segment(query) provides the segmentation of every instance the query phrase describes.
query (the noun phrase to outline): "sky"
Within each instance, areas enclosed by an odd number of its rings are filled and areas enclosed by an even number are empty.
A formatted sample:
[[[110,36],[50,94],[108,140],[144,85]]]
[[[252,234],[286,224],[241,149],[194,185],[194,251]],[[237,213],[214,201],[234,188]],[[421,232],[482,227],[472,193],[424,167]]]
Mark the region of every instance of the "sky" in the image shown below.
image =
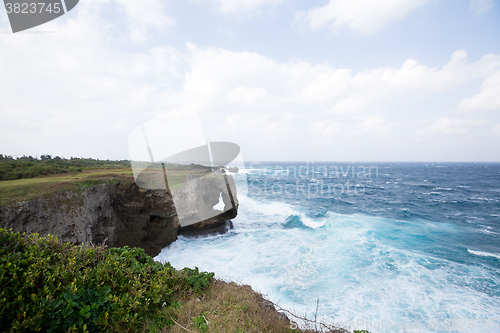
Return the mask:
[[[0,6],[0,153],[14,156],[51,154],[66,157],[89,157],[103,159],[129,159],[129,137],[136,128],[171,112],[190,115],[194,109],[199,116],[205,141],[226,141],[238,144],[246,161],[485,161],[500,162],[500,0],[140,0],[81,0],[74,9],[58,19],[26,31],[12,34],[4,6]],[[179,131],[184,127],[169,121],[163,125],[166,131]],[[175,147],[180,143],[167,140],[164,145]]]

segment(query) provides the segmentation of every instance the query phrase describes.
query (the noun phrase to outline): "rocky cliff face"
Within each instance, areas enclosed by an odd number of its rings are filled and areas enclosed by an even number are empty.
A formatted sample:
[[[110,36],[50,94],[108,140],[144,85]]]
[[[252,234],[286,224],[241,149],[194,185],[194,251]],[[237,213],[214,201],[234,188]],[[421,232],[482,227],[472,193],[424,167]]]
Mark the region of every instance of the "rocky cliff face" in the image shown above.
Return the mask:
[[[100,244],[106,240],[106,244],[111,247],[131,246],[143,248],[150,256],[156,256],[162,248],[176,240],[178,233],[183,233],[170,192],[163,190],[148,190],[140,188],[132,181],[125,181],[120,183],[96,185],[79,194],[72,192],[60,192],[48,199],[43,198],[8,206],[0,207],[0,227],[20,232],[26,231],[43,235],[50,234],[58,236],[63,242]],[[235,217],[237,213],[237,203],[231,203],[228,198],[223,198],[225,206],[232,205],[225,212],[187,227],[185,234],[225,230],[227,221]],[[199,210],[206,210],[209,204],[212,210],[213,198],[201,204],[195,187],[191,196],[188,190],[182,188],[182,205],[195,213]],[[236,197],[234,180],[228,176],[230,188],[234,188],[234,197]],[[207,180],[202,177],[197,180],[202,188]]]

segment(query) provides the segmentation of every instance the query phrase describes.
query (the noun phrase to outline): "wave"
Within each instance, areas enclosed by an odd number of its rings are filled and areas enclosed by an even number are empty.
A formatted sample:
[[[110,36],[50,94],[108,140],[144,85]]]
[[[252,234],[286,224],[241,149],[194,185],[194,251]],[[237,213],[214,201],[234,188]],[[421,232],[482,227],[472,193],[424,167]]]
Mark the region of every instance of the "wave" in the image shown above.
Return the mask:
[[[498,259],[500,259],[500,254],[496,254],[485,252],[479,251],[475,251],[468,249],[467,250],[468,252],[475,255],[479,256],[494,257]]]
[[[343,194],[333,198],[285,195],[264,190],[242,198],[238,190],[240,204],[237,217],[233,220],[234,228],[227,234],[195,240],[181,237],[162,252],[155,260],[171,260],[173,267],[196,266],[203,270],[214,271],[219,278],[229,276],[262,292],[284,307],[302,313],[313,311],[319,297],[319,315],[339,321],[362,318],[377,320],[430,322],[434,318],[495,318],[500,316],[500,276],[498,272],[500,254],[495,239],[499,231],[497,197],[491,191],[500,189],[500,184],[484,185],[477,172],[469,173],[464,171],[457,177],[444,177],[421,168],[409,169],[387,168],[385,175],[381,174],[371,179],[359,179],[366,191],[359,195]],[[273,185],[293,184],[294,179],[283,180],[278,173],[261,166],[261,169],[240,169],[240,173],[249,173],[256,185],[268,188]],[[307,178],[300,178],[301,183],[308,184],[323,180],[325,184],[334,185],[319,173],[310,173]],[[477,251],[476,244],[491,245],[486,251]],[[419,332],[436,332],[424,329]],[[498,180],[496,171],[493,180]]]
[[[471,318],[496,317],[500,314],[500,301],[490,295],[498,295],[497,288],[500,284],[500,277],[483,266],[473,267],[409,249],[408,244],[423,246],[421,232],[428,229],[433,234],[439,233],[446,234],[452,231],[449,224],[400,221],[396,226],[394,220],[360,214],[344,215],[328,211],[325,215],[326,223],[323,228],[312,229],[306,228],[299,213],[305,214],[302,207],[280,202],[261,202],[250,198],[251,209],[243,207],[241,217],[235,218],[233,233],[195,240],[181,237],[162,252],[155,260],[165,261],[169,260],[174,267],[196,266],[203,270],[215,271],[218,278],[225,277],[250,285],[255,289],[266,294],[277,303],[300,314],[310,311],[321,298],[319,312],[321,316],[347,322],[353,318],[367,318],[371,321],[418,321],[427,322],[436,316],[461,318],[466,315]],[[271,228],[241,228],[241,218],[253,221],[266,220],[276,224]],[[484,285],[482,278],[488,278],[492,285]],[[420,332],[435,332],[429,329]]]
[[[288,229],[296,228],[305,229],[312,229],[312,228],[304,224],[301,219],[300,216],[292,215],[294,216],[291,216],[286,219],[286,223],[283,224],[283,228]]]
[[[296,217],[300,220],[300,223],[309,228],[315,229],[321,227],[325,224],[325,218],[312,218],[307,216],[307,211],[305,208],[298,206],[293,206],[287,203],[275,201],[270,201],[264,202],[247,197],[246,196],[244,205],[241,205],[237,216],[235,220],[236,223],[242,223],[248,226],[248,223],[257,224],[278,225],[282,225],[286,224],[289,218]]]

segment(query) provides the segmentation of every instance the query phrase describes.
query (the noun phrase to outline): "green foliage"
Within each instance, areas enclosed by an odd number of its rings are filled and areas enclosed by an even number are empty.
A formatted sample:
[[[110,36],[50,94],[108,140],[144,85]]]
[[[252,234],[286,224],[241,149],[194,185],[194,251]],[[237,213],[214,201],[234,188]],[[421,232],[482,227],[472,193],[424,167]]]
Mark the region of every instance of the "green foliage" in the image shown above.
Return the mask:
[[[206,332],[208,329],[208,325],[203,315],[202,316],[198,316],[193,318],[192,320],[194,325],[198,330],[202,332]]]
[[[151,323],[149,323],[148,330],[149,333],[153,333],[164,332],[164,329],[175,325],[174,321],[169,317],[162,316],[158,316],[153,319]]]
[[[187,278],[186,287],[191,287],[195,293],[201,293],[204,289],[208,288],[209,284],[213,281],[214,273],[204,272],[200,273],[197,267],[193,269],[185,267],[182,271],[187,274]]]
[[[68,292],[63,293],[64,300],[55,300],[49,301],[45,300],[41,301],[48,310],[45,318],[51,326],[45,324],[47,332],[59,332],[70,328],[77,331],[80,326],[84,331],[91,332],[98,332],[100,327],[107,325],[107,319],[111,306],[111,302],[109,299],[111,288],[107,286],[101,288],[92,290],[88,288],[84,289],[79,289],[76,293]]]
[[[54,236],[40,237],[36,234],[24,235],[0,229],[0,332],[32,331],[55,332],[90,332],[135,330],[143,325],[146,320],[153,320],[154,324],[151,328],[174,324],[168,319],[161,319],[160,310],[165,306],[180,306],[174,300],[182,293],[201,292],[206,288],[213,277],[213,273],[199,272],[198,269],[177,271],[168,263],[164,264],[156,262],[141,249],[128,247],[107,249],[94,246],[75,246],[68,243],[60,243]]]
[[[68,172],[72,173],[73,172],[81,172],[84,170],[80,167],[68,167]]]
[[[14,158],[12,156],[0,154],[0,161],[5,160],[13,160]]]
[[[13,180],[66,173],[71,172],[81,172],[85,169],[116,168],[119,167],[130,167],[130,161],[106,161],[87,158],[77,158],[65,159],[58,156],[53,157],[50,155],[43,155],[38,159],[31,156],[25,156],[15,159],[10,156],[5,156],[0,153],[0,180]]]

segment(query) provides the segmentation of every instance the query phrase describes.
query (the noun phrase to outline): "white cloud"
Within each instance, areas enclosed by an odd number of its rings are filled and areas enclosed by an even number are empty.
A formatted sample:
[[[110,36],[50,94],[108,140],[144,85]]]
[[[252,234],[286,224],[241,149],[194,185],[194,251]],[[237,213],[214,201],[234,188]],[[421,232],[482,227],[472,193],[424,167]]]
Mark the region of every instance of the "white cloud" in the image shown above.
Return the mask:
[[[497,123],[499,124],[494,125],[492,129],[492,133],[496,136],[500,136],[500,123]]]
[[[500,71],[496,71],[486,78],[482,85],[480,93],[472,97],[462,100],[458,105],[458,109],[469,112],[491,110],[500,109]]]
[[[341,127],[341,123],[329,120],[324,120],[320,121],[315,121],[309,128],[311,132],[315,135],[330,137],[338,133]]]
[[[226,100],[230,103],[237,103],[244,107],[250,107],[256,105],[260,101],[261,101],[270,95],[268,91],[261,87],[256,88],[242,87],[238,87],[227,92],[226,96]]]
[[[127,131],[152,115],[157,108],[176,102],[176,94],[171,92],[171,79],[179,75],[176,68],[181,59],[178,51],[170,47],[147,48],[136,52],[122,52],[115,41],[110,42],[108,38],[115,33],[113,26],[101,16],[100,11],[107,1],[88,0],[80,3],[77,10],[71,19],[56,20],[47,24],[47,30],[54,30],[55,34],[35,34],[3,35],[0,39],[0,49],[9,51],[0,53],[0,117],[0,142],[9,148],[9,154],[38,154],[47,153],[66,156],[79,155],[107,158],[126,158],[126,141]]]
[[[331,29],[334,33],[338,33],[342,28],[349,28],[361,34],[372,34],[380,30],[389,24],[405,17],[409,12],[425,5],[432,0],[380,0],[376,1],[370,0],[330,0],[328,4],[311,9],[306,13],[302,12],[297,14],[296,19],[305,22],[314,30],[327,27]]]
[[[181,53],[174,48],[166,46],[164,47],[156,47],[151,49],[146,52],[142,53],[131,54],[130,61],[130,73],[137,77],[144,77],[153,76],[159,79],[164,79],[165,75],[174,76],[179,76],[176,66],[181,62]]]
[[[281,139],[297,131],[294,122],[294,114],[287,112],[283,113],[283,112],[271,114],[260,112],[235,112],[227,116],[222,124],[222,128],[230,132],[237,134],[246,133],[252,136],[260,136],[267,141]]]
[[[367,137],[380,139],[389,137],[392,123],[388,121],[384,115],[380,114],[362,114],[353,116],[341,117],[338,116],[331,119],[318,120],[313,122],[309,129],[313,135],[328,137],[346,138],[357,137]]]
[[[358,123],[352,128],[352,133],[356,135],[365,135],[367,134],[375,138],[386,138],[390,136],[389,130],[391,129],[392,123],[388,122],[385,116],[381,114],[368,114],[370,115],[355,116],[351,118]]]
[[[1,153],[81,155],[109,158],[127,158],[127,136],[140,122],[150,119],[163,108],[196,105],[202,111],[200,115],[210,138],[235,142],[248,149],[253,158],[281,159],[306,158],[315,142],[323,142],[323,147],[334,151],[339,146],[325,146],[344,141],[345,156],[349,156],[350,147],[361,147],[358,153],[374,151],[363,148],[368,143],[382,147],[414,134],[419,128],[430,127],[420,134],[445,133],[473,133],[477,128],[449,114],[451,110],[444,110],[421,119],[422,123],[401,130],[396,118],[413,116],[405,107],[411,104],[421,105],[428,97],[437,97],[472,80],[485,79],[481,94],[496,86],[493,74],[500,70],[500,56],[489,54],[476,61],[468,61],[465,51],[456,51],[447,63],[439,67],[430,67],[411,58],[399,66],[390,66],[354,71],[349,68],[337,68],[328,63],[319,64],[297,59],[280,61],[252,52],[234,52],[219,48],[200,48],[189,43],[185,55],[170,46],[151,47],[147,44],[133,46],[135,51],[123,50],[129,41],[129,29],[133,24],[122,11],[115,20],[129,22],[121,31],[100,12],[113,0],[88,0],[79,4],[78,15],[48,23],[47,30],[56,30],[56,34],[10,36],[0,39],[0,49],[9,51],[0,53],[0,117],[0,143],[10,149]],[[157,29],[154,24],[145,30],[148,35]],[[178,81],[182,84],[174,91],[173,84]]]
[[[9,23],[8,16],[3,14],[3,11],[2,14],[0,16],[0,31],[4,32],[8,32],[11,31],[10,25]]]
[[[441,67],[430,67],[408,58],[400,67],[384,67],[357,72],[344,68],[335,68],[328,64],[315,64],[294,59],[287,62],[279,62],[252,52],[233,52],[218,48],[201,49],[190,44],[190,72],[185,76],[184,91],[188,99],[202,104],[209,115],[215,119],[208,127],[213,129],[213,135],[221,137],[221,133],[229,135],[234,142],[252,142],[253,146],[266,147],[266,138],[271,136],[275,139],[289,137],[298,142],[313,145],[318,142],[325,144],[352,138],[353,142],[361,140],[379,140],[394,141],[395,132],[401,131],[389,111],[405,114],[407,105],[418,105],[427,99],[457,88],[470,81],[487,77],[493,71],[500,69],[500,56],[490,54],[470,63],[464,50],[453,52],[450,60]],[[434,124],[423,130],[421,123],[411,124],[399,134],[408,137],[419,131],[419,137],[440,135],[471,133],[478,125],[446,115],[454,110],[451,104],[450,109],[428,114],[419,121]],[[275,115],[285,111],[294,116],[288,118],[263,116],[263,112]],[[291,143],[283,138],[281,150]],[[221,119],[232,119],[228,123]],[[256,136],[247,133],[261,133]]]
[[[252,52],[233,52],[217,48],[200,49],[189,43],[190,57],[189,63],[191,70],[185,77],[184,91],[198,100],[217,102],[226,101],[235,102],[247,97],[252,102],[265,99],[267,108],[272,108],[276,103],[281,104],[291,100],[298,100],[305,84],[313,81],[325,67],[321,66],[313,66],[307,62],[297,61],[291,61],[287,63],[279,63],[274,60]]]
[[[167,15],[165,9],[165,3],[159,0],[116,0],[122,7],[127,16],[129,23],[130,38],[135,42],[142,42],[148,39],[149,30],[154,29],[158,31],[165,31],[169,28],[175,25],[175,19]]]
[[[495,5],[493,0],[471,0],[470,5],[471,10],[478,15],[486,13],[489,10]]]
[[[458,118],[442,117],[432,124],[416,132],[418,136],[428,136],[451,135],[456,135],[465,134],[470,132],[472,127],[484,124],[484,121],[481,119],[464,119]]]
[[[366,110],[375,105],[404,98],[419,98],[455,88],[472,79],[485,77],[493,70],[500,67],[500,56],[487,55],[478,61],[469,64],[465,51],[461,50],[453,53],[451,60],[440,69],[426,66],[413,59],[406,60],[400,68],[387,67],[355,73],[345,69],[327,69],[312,82],[305,86],[301,96],[310,103],[320,103],[330,105],[325,109],[325,113],[338,115],[355,114]]]
[[[217,3],[221,12],[229,14],[244,15],[246,16],[260,13],[261,10],[267,8],[272,8],[284,0],[212,0]]]

